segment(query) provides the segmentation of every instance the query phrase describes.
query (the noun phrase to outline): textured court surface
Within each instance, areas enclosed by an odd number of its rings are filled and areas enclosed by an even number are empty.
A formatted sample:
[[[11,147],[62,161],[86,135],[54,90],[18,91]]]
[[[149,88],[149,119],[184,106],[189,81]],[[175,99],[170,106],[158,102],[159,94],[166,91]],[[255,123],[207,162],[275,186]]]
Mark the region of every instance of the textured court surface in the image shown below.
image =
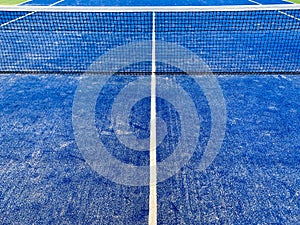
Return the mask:
[[[259,25],[249,22],[237,28],[238,22],[233,21],[226,31],[211,24],[215,31],[206,31],[207,24],[197,27],[201,32],[189,32],[176,28],[174,24],[188,24],[191,18],[214,18],[215,22],[223,20],[221,15],[195,13],[191,17],[158,15],[156,20],[159,25],[168,18],[171,33],[158,26],[156,36],[158,40],[176,42],[200,56],[215,73],[226,104],[226,130],[222,146],[212,164],[204,172],[198,167],[209,140],[212,127],[212,117],[211,106],[203,91],[196,81],[178,69],[177,74],[164,74],[158,81],[164,88],[173,90],[179,87],[186,92],[193,101],[201,122],[197,146],[189,162],[170,178],[158,183],[158,224],[295,224],[299,221],[300,193],[300,102],[300,76],[296,74],[300,67],[300,60],[297,54],[300,50],[297,22],[279,12],[277,16],[279,22],[271,25],[266,22],[271,17],[261,16]],[[149,20],[127,20],[125,15],[118,21],[119,26],[114,26],[114,32],[108,32],[113,26],[113,22],[107,24],[107,31],[97,32],[100,28],[95,25],[84,30],[79,30],[64,21],[38,22],[42,19],[48,21],[51,15],[37,13],[0,29],[0,143],[0,218],[3,224],[148,224],[149,187],[133,187],[117,184],[95,172],[86,161],[76,142],[73,115],[75,95],[82,80],[82,71],[88,70],[89,66],[109,49],[135,41],[151,40],[151,13],[143,15]],[[99,137],[112,156],[128,165],[139,166],[149,165],[149,151],[136,151],[118,140],[121,134],[114,131],[111,113],[120,93],[132,83],[142,80],[136,90],[126,89],[132,98],[139,98],[140,92],[149,92],[151,64],[147,61],[122,69],[123,75],[112,75],[104,84],[95,105],[95,124]],[[166,135],[157,149],[158,161],[162,162],[173,154],[183,133],[182,118],[172,103],[158,96],[157,101],[157,115],[163,123],[159,130]],[[149,139],[150,97],[144,97],[135,102],[128,116],[129,127],[138,139]],[[170,71],[175,69],[158,63],[158,71]],[[180,95],[174,95],[172,101],[184,105]],[[146,73],[137,77],[133,72],[142,68]],[[32,1],[26,4],[52,4],[53,2]],[[246,19],[251,17],[247,14],[237,14],[235,18]],[[289,24],[291,29],[281,30],[283,24]],[[25,72],[32,69],[36,70],[35,75]],[[15,14],[9,19],[14,19],[24,14]],[[1,16],[0,24],[8,22]],[[130,4],[119,1],[117,5]],[[77,16],[69,13],[69,19]],[[108,20],[115,17],[109,14]],[[49,27],[46,33],[43,26]],[[271,27],[273,32],[266,30]],[[298,11],[294,16],[300,16]]]
[[[205,223],[287,223],[296,224],[299,219],[299,110],[300,80],[298,76],[285,77],[263,76],[247,76],[241,77],[228,76],[219,78],[227,106],[227,128],[223,146],[213,164],[204,172],[197,172],[197,153],[192,161],[175,176],[158,185],[159,224],[192,224]],[[72,76],[18,76],[6,75],[1,77],[1,193],[1,218],[4,224],[15,222],[20,224],[37,223],[89,223],[118,224],[131,223],[146,224],[148,213],[148,187],[128,187],[114,184],[91,170],[84,160],[76,145],[72,131],[72,101],[78,80]],[[134,163],[135,155],[126,156],[126,151],[120,151],[117,156],[124,161],[129,159]],[[204,142],[208,130],[203,130],[203,138],[200,142]],[[172,120],[167,124],[172,127]],[[203,127],[209,130],[209,125]],[[162,157],[167,153],[161,152]],[[166,113],[171,111],[168,107]],[[205,107],[205,102],[201,104]]]
[[[169,0],[163,1],[139,0],[141,1],[133,0],[106,0],[98,1],[94,0],[90,1],[79,0],[75,1],[65,0],[57,5],[64,5],[68,6],[71,5],[94,6],[192,6],[196,5],[199,6],[203,6],[208,5],[206,6],[229,5],[254,5],[258,3],[263,4],[288,4],[291,2],[280,0],[260,0],[256,1],[242,0],[237,1],[231,0],[214,0],[210,1],[200,0],[189,0],[185,1],[177,0],[173,1]],[[34,0],[23,4],[26,5],[49,5],[54,3],[56,1],[50,0]]]

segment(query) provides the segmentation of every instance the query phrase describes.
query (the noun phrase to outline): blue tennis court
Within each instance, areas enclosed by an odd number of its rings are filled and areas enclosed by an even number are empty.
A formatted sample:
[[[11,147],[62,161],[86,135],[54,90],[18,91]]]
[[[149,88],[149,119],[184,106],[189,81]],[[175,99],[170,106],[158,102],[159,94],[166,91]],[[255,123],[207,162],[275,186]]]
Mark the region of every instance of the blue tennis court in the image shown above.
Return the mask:
[[[214,0],[210,1],[202,0],[186,0],[188,1],[177,0],[173,1],[169,0],[164,1],[160,1],[140,0],[141,1],[133,0],[103,0],[99,1],[93,0],[88,1],[78,0],[74,1],[66,0],[62,1],[58,0],[59,1],[47,0],[33,0],[24,3],[23,5],[41,5],[47,6],[52,4],[58,2],[57,6],[116,6],[213,6],[236,5],[245,5],[268,4],[292,4],[292,1],[276,0],[260,0],[256,1],[252,0],[251,1],[247,0],[241,0],[237,1],[231,0]]]
[[[164,3],[147,1],[78,1],[33,1],[22,4],[24,8],[0,9],[0,218],[3,224],[295,224],[300,221],[300,118],[300,7],[284,1],[200,1],[164,1]],[[134,8],[106,10],[102,8],[59,8],[70,5],[79,6],[170,6],[170,10]],[[192,6],[200,8],[181,10],[176,6]],[[260,10],[267,4],[278,4]]]

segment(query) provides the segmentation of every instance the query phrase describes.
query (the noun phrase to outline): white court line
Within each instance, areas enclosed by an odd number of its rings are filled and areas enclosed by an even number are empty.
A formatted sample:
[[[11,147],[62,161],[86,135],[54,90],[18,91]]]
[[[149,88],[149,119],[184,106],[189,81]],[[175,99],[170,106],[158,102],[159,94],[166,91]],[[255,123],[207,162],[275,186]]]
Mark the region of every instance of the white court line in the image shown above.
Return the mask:
[[[248,1],[258,5],[262,5],[262,4],[252,0],[248,0]]]
[[[37,12],[38,11],[35,11],[31,12],[27,14],[12,20],[7,22],[0,25],[0,27],[3,27],[19,20],[29,16]],[[55,5],[60,3],[64,1],[65,0],[62,0],[58,1],[46,7],[50,7],[55,6]],[[25,11],[25,6],[24,9]]]
[[[277,10],[278,12],[293,19],[300,21],[300,18],[298,18],[294,16],[284,12],[280,10]],[[250,2],[260,5],[263,5],[261,3],[251,0],[247,0]]]
[[[287,13],[283,12],[279,10],[278,12],[280,12],[280,13],[289,17],[296,20],[300,21],[300,18],[298,18],[294,16]]]
[[[294,2],[287,0],[283,0],[281,1],[290,3],[295,4]]]
[[[3,27],[12,23],[19,20],[31,15],[35,13],[36,12],[31,12],[27,14],[12,20],[7,22],[0,25],[0,27]]]
[[[54,7],[44,6],[30,6],[28,5],[20,7],[21,6],[0,6],[0,11],[28,11],[51,12],[207,12],[240,11],[253,11],[270,10],[274,11],[275,10],[279,10],[300,9],[300,4],[271,4],[267,5],[242,5],[220,6],[192,6],[194,7],[186,6],[170,6],[148,7],[98,7],[76,6],[58,6]]]
[[[149,186],[150,190],[149,203],[149,213],[148,224],[151,225],[156,225],[157,223],[157,179],[156,144],[156,73],[156,54],[155,47],[156,49],[155,22],[155,12],[153,12],[153,19],[152,24],[153,22],[152,37],[152,63],[151,86],[151,101],[150,134],[150,182]]]
[[[49,5],[49,7],[55,6],[56,5],[64,1],[65,0],[61,0],[59,1],[58,1],[54,3]]]
[[[20,6],[27,3],[33,1],[31,0],[26,0],[28,1],[23,2],[17,5]]]

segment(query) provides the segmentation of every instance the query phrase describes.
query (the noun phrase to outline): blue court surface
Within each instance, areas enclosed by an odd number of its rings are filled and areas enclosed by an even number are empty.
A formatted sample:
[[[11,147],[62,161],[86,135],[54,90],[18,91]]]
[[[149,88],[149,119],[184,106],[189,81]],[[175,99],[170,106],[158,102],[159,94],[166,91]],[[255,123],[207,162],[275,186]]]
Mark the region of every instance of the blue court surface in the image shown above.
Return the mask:
[[[72,5],[81,6],[211,6],[234,5],[245,5],[268,4],[291,4],[291,1],[277,0],[260,0],[256,1],[242,0],[234,1],[236,0],[213,0],[209,1],[205,0],[188,0],[184,1],[180,0],[168,0],[162,1],[140,0],[99,0],[101,1],[93,0],[88,1],[82,0],[78,0],[74,1],[68,0],[61,1],[45,0],[31,0],[22,5],[43,5],[47,6],[52,4],[58,2],[57,6],[68,6]]]
[[[157,224],[299,224],[300,217],[300,10],[292,10],[213,12],[76,12],[14,12],[0,11],[0,216],[0,224],[149,224],[149,200],[154,197],[150,193],[149,184],[157,189]],[[105,1],[62,1],[56,5],[102,5],[106,6],[151,5],[208,5],[208,1],[167,1],[163,3],[148,1]],[[157,183],[150,183],[150,145],[155,140]],[[155,105],[156,119],[153,123],[153,64],[155,60]],[[23,5],[50,5],[56,2],[33,0]],[[209,5],[223,5],[238,4],[234,1],[210,1]],[[271,0],[258,2],[262,4],[279,4],[288,2]],[[249,1],[238,1],[239,5],[255,5]],[[155,123],[156,138],[150,131]]]

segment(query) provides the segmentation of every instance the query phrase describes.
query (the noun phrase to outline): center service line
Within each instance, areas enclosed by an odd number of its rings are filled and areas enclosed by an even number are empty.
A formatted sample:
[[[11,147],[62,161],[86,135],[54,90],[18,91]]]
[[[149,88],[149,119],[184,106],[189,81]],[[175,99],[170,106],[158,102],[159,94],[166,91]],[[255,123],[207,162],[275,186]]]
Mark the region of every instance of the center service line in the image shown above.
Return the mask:
[[[152,62],[151,85],[151,105],[150,128],[150,181],[149,186],[150,190],[149,203],[149,214],[148,225],[157,225],[157,176],[156,141],[156,73],[156,54],[155,50],[156,46],[155,27],[155,12],[152,12],[153,16],[152,27],[153,25],[152,34]]]

